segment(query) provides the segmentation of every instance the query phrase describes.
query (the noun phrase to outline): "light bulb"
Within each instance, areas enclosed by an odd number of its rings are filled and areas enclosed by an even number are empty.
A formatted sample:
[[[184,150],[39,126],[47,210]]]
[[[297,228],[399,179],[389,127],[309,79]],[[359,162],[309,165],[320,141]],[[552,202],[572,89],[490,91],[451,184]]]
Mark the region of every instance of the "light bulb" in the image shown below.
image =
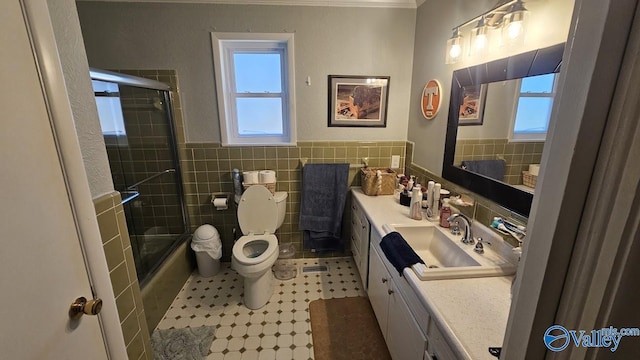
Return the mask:
[[[508,26],[507,33],[510,40],[516,39],[522,35],[523,31],[523,26],[521,21],[517,21],[515,22],[511,22]]]
[[[451,46],[450,53],[450,57],[455,59],[459,57],[462,51],[461,48],[462,47],[458,44],[454,44]]]
[[[480,34],[475,37],[475,46],[477,50],[484,50],[487,44],[487,38],[486,34]]]

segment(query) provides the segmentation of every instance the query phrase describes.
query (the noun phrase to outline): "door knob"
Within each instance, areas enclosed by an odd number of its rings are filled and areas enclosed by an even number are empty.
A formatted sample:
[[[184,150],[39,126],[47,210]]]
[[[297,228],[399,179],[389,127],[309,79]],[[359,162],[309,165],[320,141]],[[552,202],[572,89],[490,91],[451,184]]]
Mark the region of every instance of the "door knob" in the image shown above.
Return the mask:
[[[92,315],[96,315],[100,313],[103,304],[101,299],[97,298],[96,299],[88,300],[84,297],[79,297],[71,304],[69,312],[69,316],[73,319],[77,319],[81,318],[83,314]]]

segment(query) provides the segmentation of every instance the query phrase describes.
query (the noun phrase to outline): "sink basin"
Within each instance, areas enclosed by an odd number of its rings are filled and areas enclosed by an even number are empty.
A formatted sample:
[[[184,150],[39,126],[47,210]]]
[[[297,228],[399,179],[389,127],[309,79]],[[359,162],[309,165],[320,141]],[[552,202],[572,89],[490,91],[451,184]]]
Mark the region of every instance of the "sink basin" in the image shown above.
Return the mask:
[[[423,260],[428,268],[423,271],[417,271],[410,269],[422,280],[429,280],[499,276],[511,275],[515,273],[516,266],[503,258],[490,248],[493,246],[485,245],[485,254],[475,254],[473,245],[467,245],[460,242],[459,236],[455,237],[445,230],[431,224],[417,225],[395,225],[383,225],[386,232],[397,231]]]

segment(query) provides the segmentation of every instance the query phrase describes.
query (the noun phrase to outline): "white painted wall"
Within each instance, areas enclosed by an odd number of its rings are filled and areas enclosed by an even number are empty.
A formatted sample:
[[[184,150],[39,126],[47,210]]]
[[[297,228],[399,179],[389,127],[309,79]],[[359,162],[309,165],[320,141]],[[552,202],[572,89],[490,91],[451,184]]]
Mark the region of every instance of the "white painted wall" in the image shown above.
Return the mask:
[[[419,7],[417,13],[414,55],[414,64],[407,139],[415,142],[414,155],[414,162],[437,174],[441,174],[449,106],[452,72],[457,69],[463,68],[520,53],[565,42],[568,34],[574,0],[534,0],[525,2],[529,11],[529,25],[524,44],[517,47],[499,49],[487,57],[461,61],[453,65],[445,65],[446,40],[452,35],[452,28],[488,10],[496,4],[493,0],[470,1],[459,0],[426,2]],[[419,103],[420,95],[425,84],[429,79],[439,79],[443,85],[443,105],[438,115],[432,121],[425,120],[421,113]]]
[[[66,85],[71,105],[75,125],[92,196],[94,199],[114,190],[108,159],[99,121],[94,97],[89,75],[89,69],[80,26],[74,0],[47,0],[56,39],[57,46],[62,65]]]
[[[413,52],[416,9],[395,9],[328,7],[196,4],[122,3],[78,2],[78,8],[90,66],[108,69],[176,69],[179,77],[185,120],[187,142],[220,142],[220,136],[211,47],[210,32],[295,32],[295,63],[298,140],[406,140]],[[327,128],[328,106],[327,75],[386,75],[391,77],[387,124],[387,128]],[[311,87],[304,84],[307,76],[311,76]]]

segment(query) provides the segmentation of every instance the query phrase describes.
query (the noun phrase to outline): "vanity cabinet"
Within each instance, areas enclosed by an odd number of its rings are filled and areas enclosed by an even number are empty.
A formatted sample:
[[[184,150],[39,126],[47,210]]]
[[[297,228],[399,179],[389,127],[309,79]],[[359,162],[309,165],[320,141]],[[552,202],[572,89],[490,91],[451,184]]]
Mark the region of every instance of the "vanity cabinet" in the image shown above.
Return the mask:
[[[370,244],[369,279],[368,296],[390,353],[393,359],[400,360],[408,359],[413,360],[442,360],[457,359],[427,310],[409,284],[388,261],[379,246],[381,237],[376,231],[372,231]]]
[[[369,251],[370,229],[370,224],[359,202],[354,197],[351,206],[351,248],[353,255],[354,261],[358,269],[364,288],[367,289],[368,272],[369,262]]]
[[[403,295],[403,289],[399,286],[391,273],[387,269],[378,251],[372,242],[370,246],[369,283],[368,293],[370,301],[391,355],[393,359],[404,360],[422,360],[427,349],[427,342],[423,331],[412,313]],[[428,319],[428,315],[425,310],[424,315]]]

